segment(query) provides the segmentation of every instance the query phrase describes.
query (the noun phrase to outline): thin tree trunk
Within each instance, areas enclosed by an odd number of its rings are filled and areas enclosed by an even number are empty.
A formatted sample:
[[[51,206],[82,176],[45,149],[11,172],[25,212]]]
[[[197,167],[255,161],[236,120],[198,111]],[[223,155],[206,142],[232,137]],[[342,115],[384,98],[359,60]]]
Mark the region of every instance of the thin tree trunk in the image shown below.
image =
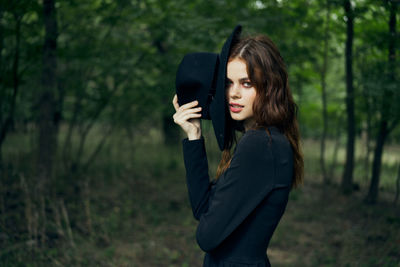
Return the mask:
[[[341,128],[336,126],[336,131],[334,141],[334,150],[332,154],[332,162],[329,169],[329,173],[328,176],[331,181],[334,177],[334,171],[336,168],[337,164],[338,154],[340,146],[340,145]],[[340,123],[341,119],[339,117],[338,121],[340,121],[336,124],[340,125]]]
[[[368,194],[366,200],[367,203],[371,204],[375,204],[378,196],[379,187],[380,173],[382,157],[384,145],[386,138],[388,134],[387,123],[387,121],[382,121],[380,125],[379,132],[376,143],[376,147],[375,147],[373,163],[372,176]]]
[[[167,106],[169,107],[164,109],[162,120],[162,128],[164,139],[164,144],[168,146],[173,145],[175,145],[180,139],[180,133],[179,129],[173,121],[172,117],[172,113],[171,106]],[[163,44],[162,40],[154,40],[153,44],[157,49],[157,50],[161,56],[165,55],[168,51],[167,50]]]
[[[396,181],[396,191],[395,195],[394,204],[395,205],[397,204],[400,193],[400,161],[398,164],[398,169]]]
[[[366,118],[366,125],[364,128],[364,134],[362,139],[365,141],[364,145],[365,153],[362,153],[365,155],[364,160],[364,175],[363,173],[365,181],[369,181],[370,168],[370,158],[372,150],[371,144],[372,134],[372,111],[373,101],[374,101],[370,94],[369,90],[367,86],[363,86],[363,90],[362,91],[364,99]],[[365,60],[362,60],[361,64],[363,65],[368,64]]]
[[[43,15],[45,32],[45,36],[43,50],[43,61],[41,87],[41,91],[39,94],[39,101],[38,105],[39,109],[38,124],[39,131],[38,150],[38,173],[37,190],[40,203],[40,211],[39,215],[41,243],[43,247],[47,241],[46,226],[46,200],[48,199],[50,186],[48,185],[52,180],[54,159],[56,155],[57,139],[57,122],[55,116],[57,103],[56,102],[57,81],[56,74],[57,65],[56,58],[57,30],[57,26],[55,4],[55,0],[43,0]]]
[[[366,202],[370,204],[375,204],[378,198],[380,177],[380,173],[382,162],[382,156],[385,142],[390,131],[394,127],[389,127],[390,111],[392,101],[392,97],[393,93],[389,90],[385,88],[383,93],[381,113],[382,114],[379,129],[379,133],[377,137],[376,146],[374,153],[374,156],[371,181],[368,194],[366,198]],[[388,51],[389,81],[394,84],[395,82],[396,54],[396,15],[397,3],[393,1],[387,1],[390,9],[389,30],[390,35]]]
[[[372,150],[371,143],[371,131],[372,127],[371,122],[372,119],[371,108],[369,101],[368,96],[365,96],[367,103],[366,107],[367,113],[367,121],[365,143],[366,151],[364,161],[365,181],[369,181],[370,162],[370,158]]]
[[[329,0],[326,3],[326,12],[324,36],[323,61],[321,72],[321,78],[322,100],[322,114],[323,128],[320,146],[320,165],[322,173],[323,179],[324,184],[329,184],[329,180],[326,168],[325,155],[326,138],[328,130],[328,125],[327,102],[326,81],[327,67],[328,61],[329,35],[328,37],[329,31],[329,27],[330,7]]]
[[[2,150],[2,146],[5,140],[7,134],[13,124],[16,102],[17,97],[19,89],[19,71],[20,49],[21,23],[22,17],[24,17],[18,14],[14,14],[16,24],[15,29],[15,46],[14,57],[12,67],[13,87],[13,91],[10,103],[10,110],[0,130],[0,156]],[[0,159],[1,160],[1,155]]]
[[[57,26],[55,4],[55,0],[44,0],[43,2],[45,34],[43,53],[42,87],[39,99],[39,117],[38,121],[39,129],[39,155],[38,159],[39,175],[39,186],[41,190],[45,189],[45,185],[51,178],[53,170],[53,162],[56,152],[57,140],[55,119],[56,105],[55,96],[57,88],[56,70],[57,66],[56,57],[57,31]]]
[[[167,112],[163,113],[168,116],[163,116],[162,121],[163,130],[164,136],[164,144],[168,146],[176,145],[180,141],[181,137],[177,127],[173,122],[172,115],[168,114],[166,114]]]
[[[3,88],[1,88],[3,85],[3,62],[2,53],[4,46],[4,31],[3,26],[0,22],[0,90]],[[2,173],[2,143],[0,140],[0,176]],[[3,17],[4,9],[3,4],[0,4],[0,21],[2,21]],[[2,117],[0,114],[0,126],[3,127],[2,125],[3,125]],[[0,101],[0,110],[3,110],[2,105],[2,101]]]
[[[0,71],[2,71],[3,60],[2,57],[1,57],[4,46],[4,30],[3,25],[0,24]],[[3,3],[0,3],[0,20],[2,20],[3,19],[4,9]],[[1,78],[0,81],[1,82],[2,82]]]
[[[344,171],[341,185],[343,193],[351,193],[353,188],[353,178],[354,160],[355,138],[355,126],[354,103],[354,95],[353,80],[352,61],[353,33],[353,24],[354,18],[353,9],[350,0],[344,0],[344,8],[347,20],[347,25],[346,56],[345,69],[346,67],[346,102],[347,124],[347,136],[346,155],[346,159]]]

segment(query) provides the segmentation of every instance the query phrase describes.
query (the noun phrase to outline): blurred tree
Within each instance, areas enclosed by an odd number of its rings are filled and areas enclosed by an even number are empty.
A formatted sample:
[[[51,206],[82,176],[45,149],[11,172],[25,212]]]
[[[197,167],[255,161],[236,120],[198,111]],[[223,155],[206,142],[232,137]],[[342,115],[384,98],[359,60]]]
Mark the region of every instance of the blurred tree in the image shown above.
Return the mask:
[[[355,136],[355,126],[354,103],[353,73],[352,65],[353,57],[353,36],[354,32],[353,29],[354,13],[351,1],[349,0],[344,0],[343,5],[345,12],[347,29],[346,50],[346,64],[345,62],[346,70],[346,103],[347,125],[347,136],[346,157],[345,166],[341,186],[344,193],[350,193],[353,189],[353,180],[354,158]]]
[[[23,18],[28,12],[32,5],[32,3],[24,1],[13,2],[7,6],[4,1],[0,1],[0,21],[7,20],[6,26],[0,23],[0,167],[1,169],[2,155],[2,146],[8,133],[12,128],[14,124],[15,115],[18,95],[20,90],[21,78],[20,64],[21,58],[21,27]],[[8,40],[12,36],[14,39],[12,45],[8,45]],[[14,26],[14,30],[10,28]]]
[[[46,204],[45,200],[49,193],[49,183],[52,182],[53,174],[53,169],[56,156],[57,140],[57,134],[59,119],[59,114],[56,113],[57,109],[56,105],[57,85],[57,39],[58,35],[56,9],[54,0],[43,0],[43,14],[45,34],[43,49],[43,57],[41,90],[38,95],[38,107],[39,111],[38,124],[39,135],[38,144],[38,170],[37,183],[40,201],[40,205],[41,223],[40,232],[42,244],[46,242]]]
[[[19,6],[14,4],[14,6],[9,6],[8,8],[13,17],[15,25],[14,33],[15,37],[15,42],[13,50],[13,54],[14,54],[12,62],[11,70],[6,66],[3,54],[4,46],[4,28],[2,24],[0,24],[0,56],[1,86],[0,93],[1,91],[0,110],[1,110],[0,117],[0,170],[2,165],[2,146],[5,140],[7,134],[11,128],[13,123],[16,103],[19,88],[20,78],[19,72],[20,50],[21,23],[24,13]],[[6,6],[5,8],[3,0],[0,4],[0,20],[2,20],[5,12]],[[11,75],[12,85],[12,94],[8,93],[10,83],[6,81]]]
[[[382,156],[385,143],[390,133],[398,124],[400,116],[397,112],[393,112],[398,102],[393,102],[394,99],[398,100],[398,95],[399,87],[396,81],[396,71],[398,67],[396,64],[396,50],[398,50],[396,28],[396,23],[397,1],[386,0],[386,6],[389,11],[389,20],[388,27],[389,25],[388,42],[388,61],[386,74],[387,76],[387,84],[383,84],[381,101],[379,126],[378,134],[376,138],[376,142],[373,161],[371,181],[368,194],[365,201],[372,204],[376,203],[378,197],[381,166],[382,162]]]
[[[321,68],[320,74],[321,78],[321,89],[322,111],[322,117],[323,127],[321,139],[320,150],[320,164],[324,183],[327,184],[330,182],[330,178],[328,176],[326,164],[325,159],[325,152],[326,140],[328,129],[328,123],[327,100],[327,86],[326,77],[328,69],[328,63],[329,41],[329,34],[330,14],[331,16],[330,9],[330,4],[329,0],[327,0],[325,4],[326,4],[326,15],[324,23],[323,44],[322,60],[323,62]]]

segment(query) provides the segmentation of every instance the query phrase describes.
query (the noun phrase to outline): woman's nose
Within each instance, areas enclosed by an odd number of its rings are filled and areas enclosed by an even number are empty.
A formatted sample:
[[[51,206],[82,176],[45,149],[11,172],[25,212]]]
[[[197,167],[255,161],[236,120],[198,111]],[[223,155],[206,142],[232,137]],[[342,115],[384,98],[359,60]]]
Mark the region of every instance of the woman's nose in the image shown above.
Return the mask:
[[[230,89],[229,92],[230,97],[233,98],[240,98],[240,89],[238,85],[233,84]]]

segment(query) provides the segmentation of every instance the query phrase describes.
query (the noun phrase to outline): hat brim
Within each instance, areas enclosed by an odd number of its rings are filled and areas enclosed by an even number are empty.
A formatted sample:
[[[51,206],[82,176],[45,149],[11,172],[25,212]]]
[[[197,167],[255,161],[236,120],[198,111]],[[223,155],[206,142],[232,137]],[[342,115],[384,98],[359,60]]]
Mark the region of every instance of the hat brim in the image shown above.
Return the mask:
[[[239,40],[242,28],[241,25],[237,25],[233,31],[224,44],[219,57],[218,75],[217,77],[216,90],[214,98],[210,105],[210,114],[215,134],[220,150],[224,150],[225,146],[226,116],[226,98],[225,94],[227,71],[227,65],[231,49],[234,44]]]

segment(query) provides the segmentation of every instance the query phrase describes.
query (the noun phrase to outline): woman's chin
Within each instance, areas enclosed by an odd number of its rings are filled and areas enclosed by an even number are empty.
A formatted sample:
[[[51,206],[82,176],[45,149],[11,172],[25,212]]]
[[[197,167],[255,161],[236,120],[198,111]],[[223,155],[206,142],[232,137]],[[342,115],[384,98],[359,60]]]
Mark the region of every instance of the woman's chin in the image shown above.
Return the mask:
[[[243,117],[235,113],[231,113],[230,115],[232,119],[233,120],[238,122],[243,121]]]

